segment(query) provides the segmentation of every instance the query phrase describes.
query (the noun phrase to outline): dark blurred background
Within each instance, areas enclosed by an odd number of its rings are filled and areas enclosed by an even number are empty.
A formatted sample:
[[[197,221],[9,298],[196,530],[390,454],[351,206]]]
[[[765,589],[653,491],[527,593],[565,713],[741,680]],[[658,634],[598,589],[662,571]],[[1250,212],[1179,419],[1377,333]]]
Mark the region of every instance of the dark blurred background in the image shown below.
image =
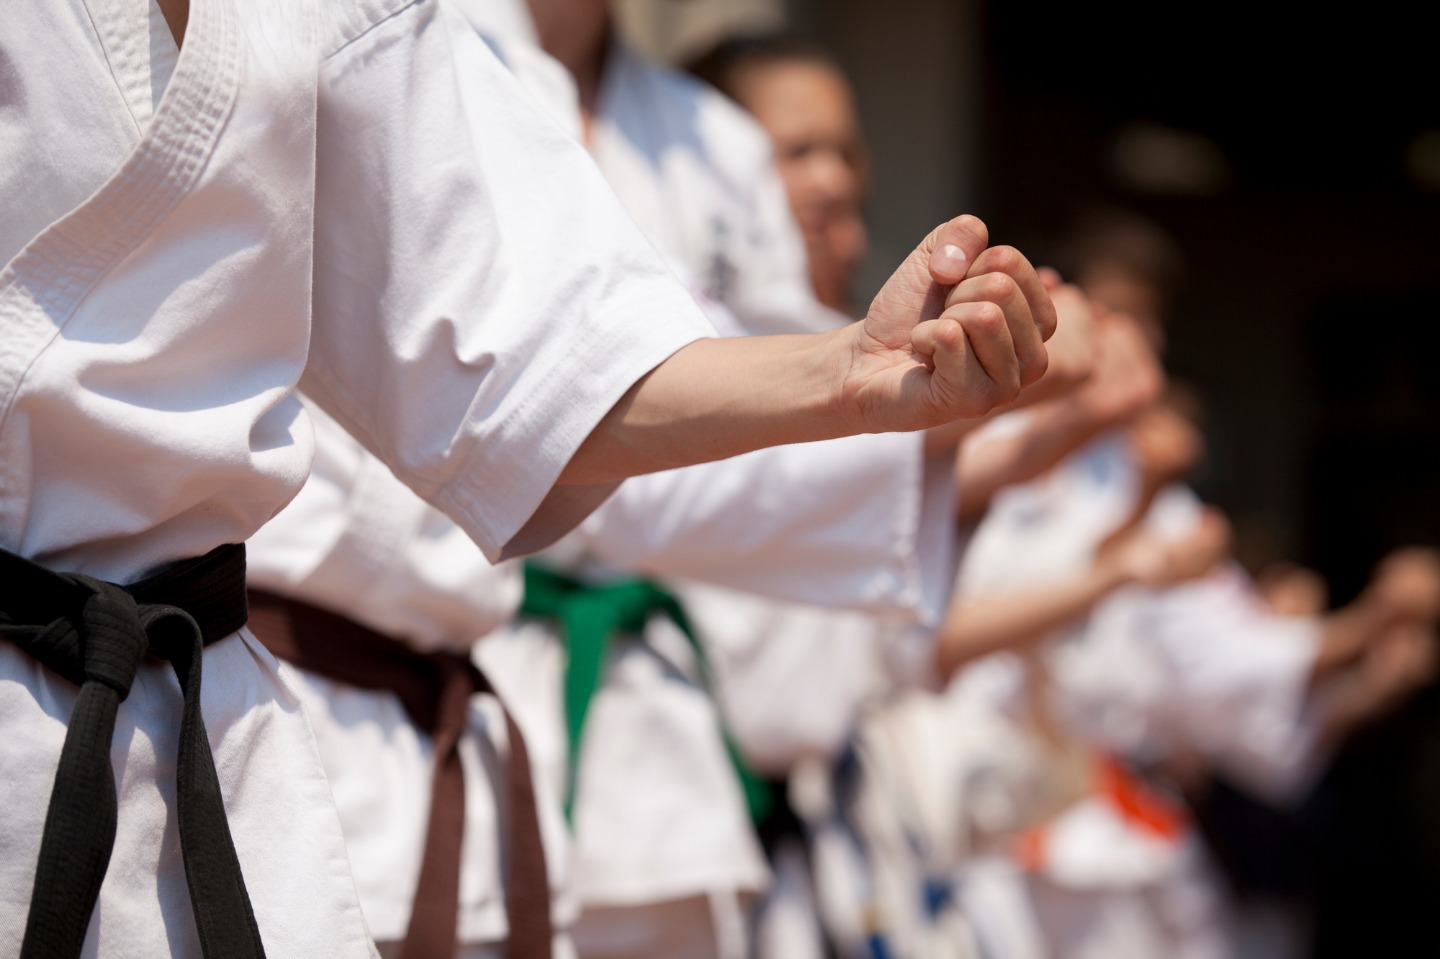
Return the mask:
[[[1185,256],[1185,277],[1170,317],[1168,364],[1204,396],[1212,458],[1197,485],[1235,522],[1239,557],[1255,571],[1282,559],[1312,566],[1329,578],[1335,604],[1352,599],[1383,552],[1406,543],[1440,543],[1440,374],[1428,332],[1440,319],[1440,81],[1435,34],[1421,6],[1382,0],[1348,8],[1343,16],[1223,0],[1192,5],[914,0],[630,0],[626,28],[655,55],[682,60],[728,32],[784,26],[827,44],[851,74],[876,165],[871,214],[876,265],[893,263],[938,220],[962,210],[983,216],[998,241],[1015,243],[1038,260],[1060,256],[1059,239],[1088,208],[1115,204],[1149,217],[1172,235]],[[1434,955],[1431,912],[1440,900],[1440,696],[1433,690],[1349,746],[1303,809],[1281,813],[1257,808],[1218,785],[1220,843],[1241,892],[1292,897],[1315,917],[1315,956]]]

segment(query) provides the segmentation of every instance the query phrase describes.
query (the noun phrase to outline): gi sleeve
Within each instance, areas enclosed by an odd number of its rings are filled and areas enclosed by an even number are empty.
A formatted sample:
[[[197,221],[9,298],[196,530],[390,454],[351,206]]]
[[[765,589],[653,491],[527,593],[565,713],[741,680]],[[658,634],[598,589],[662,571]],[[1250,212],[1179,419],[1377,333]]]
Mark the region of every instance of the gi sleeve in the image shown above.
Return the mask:
[[[786,601],[884,614],[903,622],[939,623],[954,579],[954,501],[951,457],[925,457],[922,434],[872,434],[758,451],[724,461],[630,479],[582,528],[590,553],[610,565],[693,580]]]
[[[1258,608],[1246,589],[1244,574],[1233,568],[1191,585],[1173,589],[1156,598],[1148,616],[1152,637],[1175,679],[1172,705],[1184,740],[1197,747],[1240,782],[1268,801],[1285,803],[1303,795],[1325,766],[1319,739],[1322,726],[1310,705],[1309,675],[1319,648],[1319,626],[1312,620],[1276,616]]]
[[[323,61],[319,81],[312,345],[302,388],[414,490],[456,520],[493,560],[541,548],[571,528],[613,491],[614,485],[552,488],[565,465],[604,414],[635,381],[683,345],[711,332],[702,315],[627,217],[582,149],[537,109],[473,29],[432,0],[420,0],[352,38]]]

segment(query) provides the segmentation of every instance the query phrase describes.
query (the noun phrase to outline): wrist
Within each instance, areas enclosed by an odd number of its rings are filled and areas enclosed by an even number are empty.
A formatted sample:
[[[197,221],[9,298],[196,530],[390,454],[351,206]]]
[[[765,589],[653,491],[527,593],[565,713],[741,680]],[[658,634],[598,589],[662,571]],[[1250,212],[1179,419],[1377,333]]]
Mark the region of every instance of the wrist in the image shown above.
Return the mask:
[[[1141,582],[1144,578],[1138,568],[1138,564],[1132,561],[1124,547],[1107,551],[1098,558],[1095,568],[1098,589],[1105,593]]]
[[[861,324],[857,322],[818,334],[805,337],[804,379],[812,385],[817,406],[814,416],[837,436],[879,432],[857,410],[851,385],[851,373],[855,365],[858,348],[857,341]]]

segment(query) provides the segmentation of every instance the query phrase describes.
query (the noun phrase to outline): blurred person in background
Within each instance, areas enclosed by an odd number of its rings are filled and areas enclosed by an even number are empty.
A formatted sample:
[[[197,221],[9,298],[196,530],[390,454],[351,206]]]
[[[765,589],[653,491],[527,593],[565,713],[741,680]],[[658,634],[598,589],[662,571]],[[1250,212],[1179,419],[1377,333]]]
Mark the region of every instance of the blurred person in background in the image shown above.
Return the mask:
[[[855,278],[869,246],[864,214],[870,179],[868,150],[861,131],[850,84],[837,63],[822,48],[788,35],[728,39],[688,65],[689,72],[718,88],[750,113],[770,137],[791,207],[804,238],[811,285],[819,301],[848,314],[855,310]]]
[[[1037,736],[1090,744],[1123,759],[1091,780],[1103,788],[1027,837],[1025,891],[1016,905],[1015,885],[971,881],[965,891],[982,936],[1007,955],[1079,955],[1092,948],[1108,954],[1224,955],[1234,947],[1225,898],[1202,860],[1175,789],[1202,781],[1215,768],[1269,802],[1295,803],[1307,792],[1339,741],[1413,692],[1432,673],[1437,570],[1433,553],[1400,552],[1378,567],[1372,588],[1354,604],[1330,616],[1295,619],[1275,615],[1236,565],[1225,564],[1188,587],[1126,587],[1071,624],[1066,641],[1006,672],[984,663],[967,685],[984,693],[986,683],[1038,710]],[[998,622],[1024,626],[1066,592],[1052,576],[1092,551],[1101,559],[1120,531],[1138,526],[1168,537],[1203,531],[1205,512],[1173,481],[1203,448],[1180,403],[1139,416],[1124,443],[1103,436],[1042,483],[1003,493],[966,552],[953,627],[964,635],[966,602],[981,610],[1015,590],[1035,588],[1030,600],[982,617],[992,636]],[[1093,283],[1097,298],[1137,311],[1146,339],[1157,349],[1164,343],[1163,310],[1177,273],[1175,248],[1149,224],[1117,217],[1097,225],[1072,268]],[[1174,780],[1156,795],[1145,779]]]
[[[956,441],[950,433],[917,441],[872,437],[845,444],[821,444],[765,458],[741,457],[717,472],[663,474],[628,488],[531,572],[524,619],[511,634],[520,637],[542,634],[551,649],[569,643],[567,675],[566,734],[547,751],[570,769],[558,777],[574,789],[575,887],[584,907],[575,940],[582,955],[740,955],[747,949],[741,903],[769,881],[747,818],[743,775],[727,758],[727,736],[709,695],[704,652],[672,598],[654,582],[636,583],[635,572],[688,576],[793,599],[883,609],[903,620],[937,616],[944,599],[949,547],[942,532],[950,523],[949,461]],[[570,70],[575,86],[581,136],[629,211],[725,331],[781,332],[831,328],[848,320],[815,300],[804,273],[804,254],[764,132],[729,101],[690,78],[643,61],[612,35],[609,9],[601,3],[536,3],[523,27]],[[638,608],[598,631],[598,648],[587,647],[570,614],[626,596],[643,598]],[[576,665],[592,653],[591,676]]]

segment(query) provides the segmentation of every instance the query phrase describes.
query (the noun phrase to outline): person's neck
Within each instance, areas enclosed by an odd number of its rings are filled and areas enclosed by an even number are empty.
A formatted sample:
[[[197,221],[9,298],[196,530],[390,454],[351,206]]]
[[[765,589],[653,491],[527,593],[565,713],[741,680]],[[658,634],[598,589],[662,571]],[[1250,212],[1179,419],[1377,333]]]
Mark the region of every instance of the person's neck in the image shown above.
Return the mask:
[[[539,38],[544,50],[567,67],[576,83],[580,106],[587,119],[594,111],[597,103],[611,32],[611,21],[608,6],[593,0],[528,0]]]

